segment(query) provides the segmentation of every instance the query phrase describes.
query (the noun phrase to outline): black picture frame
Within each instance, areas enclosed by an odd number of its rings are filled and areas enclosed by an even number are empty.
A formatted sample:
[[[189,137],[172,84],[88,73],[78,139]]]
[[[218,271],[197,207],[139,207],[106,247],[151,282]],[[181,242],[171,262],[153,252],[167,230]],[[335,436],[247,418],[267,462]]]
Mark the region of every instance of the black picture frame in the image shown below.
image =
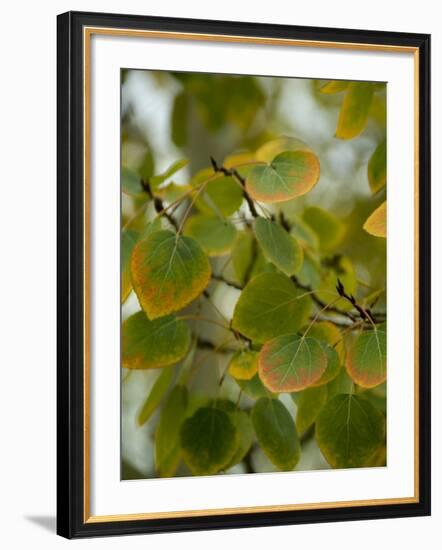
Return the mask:
[[[430,211],[430,36],[426,34],[403,33],[201,20],[93,13],[69,12],[58,16],[57,63],[57,177],[58,183],[57,256],[58,345],[57,400],[57,533],[68,538],[211,529],[236,528],[322,522],[418,516],[430,515]],[[347,43],[405,46],[416,48],[419,58],[419,252],[419,330],[419,499],[414,503],[340,507],[311,510],[279,511],[187,517],[91,522],[85,520],[84,495],[84,375],[83,367],[84,323],[83,297],[84,293],[84,240],[83,175],[84,142],[83,109],[84,105],[83,64],[84,28],[88,26],[163,31],[321,41]]]

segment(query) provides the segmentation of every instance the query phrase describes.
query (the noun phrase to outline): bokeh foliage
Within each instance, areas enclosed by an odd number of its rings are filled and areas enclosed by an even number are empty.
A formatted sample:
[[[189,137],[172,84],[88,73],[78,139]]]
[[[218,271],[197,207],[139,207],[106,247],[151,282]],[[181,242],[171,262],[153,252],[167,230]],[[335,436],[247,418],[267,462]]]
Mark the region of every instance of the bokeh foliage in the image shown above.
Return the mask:
[[[383,83],[303,80],[304,99],[310,106],[311,124],[303,127],[294,114],[287,122],[294,79],[184,73],[125,71],[123,75],[122,144],[122,211],[121,256],[123,423],[123,479],[324,468],[342,468],[385,465],[386,447],[386,137],[385,133],[386,91]],[[354,158],[351,171],[341,168],[350,151]],[[157,120],[161,109],[164,113],[162,125]],[[143,93],[143,78],[150,84]]]

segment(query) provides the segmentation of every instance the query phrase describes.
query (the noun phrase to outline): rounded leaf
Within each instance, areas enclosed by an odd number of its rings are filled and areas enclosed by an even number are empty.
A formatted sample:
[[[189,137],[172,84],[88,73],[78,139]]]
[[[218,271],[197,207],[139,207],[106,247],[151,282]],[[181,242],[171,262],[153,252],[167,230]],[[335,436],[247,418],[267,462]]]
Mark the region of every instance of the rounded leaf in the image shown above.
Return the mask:
[[[228,369],[229,374],[234,378],[238,380],[250,380],[257,373],[258,367],[258,353],[254,351],[248,350],[243,351],[241,350],[234,354],[230,362]]]
[[[132,252],[131,269],[133,286],[141,306],[150,318],[154,319],[182,309],[202,293],[210,281],[211,271],[209,260],[196,241],[188,237],[177,235],[170,231],[162,230],[153,233],[137,243]]]
[[[369,161],[368,166],[368,178],[371,191],[375,193],[381,189],[386,185],[386,140],[384,139],[378,146],[375,150]]]
[[[195,475],[207,475],[214,474],[223,469],[231,460],[237,448],[237,432],[227,413],[215,407],[202,407],[190,418],[183,423],[180,436],[181,446],[183,457],[188,466]]]
[[[329,212],[321,208],[314,206],[306,208],[303,214],[303,220],[312,228],[319,238],[320,250],[327,251],[336,248],[340,243],[345,233],[345,226],[338,218]]]
[[[309,388],[298,394],[293,395],[299,395],[297,402],[296,427],[299,434],[303,434],[316,420],[320,412],[327,402],[327,397],[328,393],[327,386],[322,386],[316,387]]]
[[[368,218],[365,223],[363,227],[365,231],[374,236],[386,238],[387,234],[387,203],[385,200]]]
[[[327,367],[321,376],[312,386],[322,386],[326,384],[336,378],[339,374],[341,370],[341,363],[337,351],[326,343],[321,342],[323,348],[327,358]]]
[[[230,418],[235,426],[239,435],[237,447],[230,461],[224,468],[228,469],[242,461],[250,449],[255,436],[252,422],[248,412],[237,409],[236,411],[229,414]]]
[[[339,116],[336,134],[336,138],[349,139],[356,137],[365,129],[374,94],[374,87],[372,83],[368,82],[352,82],[349,86],[344,99]]]
[[[321,344],[315,339],[308,337],[301,337],[295,334],[287,334],[278,337],[264,344],[259,354],[259,376],[266,387],[273,392],[291,392],[300,391],[312,385],[318,381],[327,368],[327,357]]]
[[[207,214],[222,216],[229,216],[236,212],[241,206],[243,199],[243,192],[239,183],[235,181],[233,177],[221,175],[212,179],[205,185],[203,192],[199,194],[195,204],[200,211]]]
[[[256,238],[266,258],[276,266],[280,270],[287,275],[290,276],[298,272],[302,265],[303,257],[303,251],[296,239],[289,234],[276,222],[262,218],[258,218],[255,223],[255,232]]]
[[[151,390],[145,400],[137,416],[137,424],[142,427],[150,418],[161,402],[169,387],[174,377],[175,367],[168,367],[162,369]]]
[[[373,330],[364,331],[358,335],[352,346],[348,352],[346,360],[346,368],[348,373],[355,383],[366,388],[371,388],[380,384],[386,380],[386,349],[387,345],[386,336],[386,324],[374,327]]]
[[[139,233],[136,231],[128,229],[121,232],[121,300],[123,304],[131,292],[132,286],[130,271],[130,260],[132,251],[139,237]]]
[[[235,240],[236,233],[236,229],[229,221],[214,217],[202,215],[196,215],[189,218],[185,225],[184,232],[186,235],[195,239],[206,253],[211,256],[223,255],[231,249]]]
[[[263,450],[267,456],[276,467],[283,471],[292,471],[300,459],[300,443],[293,419],[285,407],[279,400],[265,397],[259,399],[252,410],[252,420],[258,440]]]
[[[311,310],[311,299],[303,291],[299,290],[287,276],[279,273],[262,273],[252,279],[243,290],[236,305],[232,322],[232,328],[254,341],[261,343],[283,334],[296,332],[305,322]]]
[[[358,396],[349,394],[339,394],[332,398],[321,411],[316,422],[316,439],[321,452],[329,464],[334,468],[357,468],[371,465],[373,458],[383,446],[385,437],[385,416],[368,401]]]
[[[335,350],[338,354],[340,362],[343,364],[345,356],[344,339],[339,329],[332,323],[328,321],[322,321],[320,322],[316,322],[309,330],[308,335],[322,342],[326,343]]]
[[[312,189],[319,179],[320,167],[319,162],[315,154],[309,151],[288,151],[277,155],[270,164],[256,166],[247,174],[246,181],[246,189],[250,196],[259,201],[270,203],[284,202],[300,196],[306,193]]]
[[[256,151],[255,158],[257,161],[270,163],[275,157],[281,153],[289,151],[311,151],[311,149],[302,141],[296,138],[285,136],[280,137],[267,142]]]
[[[164,367],[174,364],[185,356],[190,344],[190,329],[186,323],[170,315],[152,321],[147,318],[144,312],[139,311],[124,321],[122,325],[122,367],[132,369],[150,369]]]
[[[121,188],[122,192],[128,195],[132,196],[136,198],[148,198],[141,183],[141,179],[139,175],[134,171],[127,167],[123,166],[121,172]]]

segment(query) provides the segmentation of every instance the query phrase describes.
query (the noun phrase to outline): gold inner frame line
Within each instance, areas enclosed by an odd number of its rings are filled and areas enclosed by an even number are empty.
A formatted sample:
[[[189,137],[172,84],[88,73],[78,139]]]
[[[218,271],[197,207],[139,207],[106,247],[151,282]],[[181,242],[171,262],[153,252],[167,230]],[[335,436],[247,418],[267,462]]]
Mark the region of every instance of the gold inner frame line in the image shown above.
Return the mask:
[[[83,409],[84,431],[84,523],[93,523],[173,518],[199,517],[219,515],[309,510],[363,506],[373,506],[415,503],[419,501],[419,313],[419,128],[419,51],[418,47],[340,42],[288,39],[197,33],[119,29],[103,27],[83,27],[83,45],[84,141],[84,198],[83,202],[84,214],[84,361],[84,400]],[[363,51],[399,53],[412,53],[414,64],[414,247],[414,407],[414,495],[409,497],[277,505],[177,511],[95,516],[91,515],[90,500],[91,496],[90,489],[90,168],[91,164],[90,151],[90,77],[91,63],[90,55],[91,37],[97,35],[215,42],[245,43],[250,44],[295,47],[322,48]]]

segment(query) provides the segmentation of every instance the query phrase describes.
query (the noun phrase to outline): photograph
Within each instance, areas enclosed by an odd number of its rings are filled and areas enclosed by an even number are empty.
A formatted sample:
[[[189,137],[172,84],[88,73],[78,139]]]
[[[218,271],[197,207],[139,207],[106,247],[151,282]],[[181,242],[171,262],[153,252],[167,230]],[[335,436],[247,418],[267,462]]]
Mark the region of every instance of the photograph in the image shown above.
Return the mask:
[[[307,78],[120,68],[121,237],[121,480],[276,473],[281,472],[387,467],[387,110],[388,84],[382,81],[328,80],[313,75]]]

